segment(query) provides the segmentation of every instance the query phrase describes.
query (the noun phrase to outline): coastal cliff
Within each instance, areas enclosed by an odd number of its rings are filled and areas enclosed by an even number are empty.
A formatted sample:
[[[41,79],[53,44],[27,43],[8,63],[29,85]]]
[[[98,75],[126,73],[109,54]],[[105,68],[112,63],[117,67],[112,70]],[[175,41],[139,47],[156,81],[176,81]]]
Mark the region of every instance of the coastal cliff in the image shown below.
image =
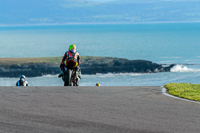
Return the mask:
[[[97,57],[84,56],[81,60],[81,68],[82,74],[86,74],[107,73],[150,73],[165,72],[169,72],[170,70],[174,65],[174,64],[165,67],[161,64],[154,63],[150,61],[142,60],[130,60],[121,58],[103,57]],[[60,73],[59,65],[61,60],[61,57],[45,57],[43,58],[0,58],[0,77],[18,77],[22,74],[23,74],[29,77],[33,77],[45,75],[50,74],[56,74]]]

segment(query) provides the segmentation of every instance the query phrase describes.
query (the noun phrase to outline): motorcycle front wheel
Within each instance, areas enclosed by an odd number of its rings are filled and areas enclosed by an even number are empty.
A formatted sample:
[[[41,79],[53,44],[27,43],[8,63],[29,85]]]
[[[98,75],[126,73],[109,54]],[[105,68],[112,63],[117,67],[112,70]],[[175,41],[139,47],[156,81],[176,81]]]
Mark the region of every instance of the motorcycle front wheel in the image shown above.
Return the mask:
[[[65,76],[64,80],[65,78],[64,85],[65,86],[73,86],[72,79],[71,80],[72,70],[68,69],[67,68],[67,73],[66,71]]]

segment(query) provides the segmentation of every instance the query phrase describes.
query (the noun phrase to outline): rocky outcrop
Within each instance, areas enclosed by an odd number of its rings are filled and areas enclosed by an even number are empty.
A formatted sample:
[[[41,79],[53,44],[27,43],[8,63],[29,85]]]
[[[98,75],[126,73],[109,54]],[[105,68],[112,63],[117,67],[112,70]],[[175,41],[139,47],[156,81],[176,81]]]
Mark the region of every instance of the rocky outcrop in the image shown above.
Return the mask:
[[[130,60],[126,59],[112,58],[114,59],[108,62],[104,61],[95,62],[85,61],[85,63],[83,63],[81,67],[83,75],[84,74],[88,74],[105,73],[110,73],[108,72],[115,73],[150,73],[165,72],[169,72],[170,70],[174,65],[172,65],[165,67],[164,66],[159,64],[153,63],[151,61],[141,60]]]
[[[58,66],[54,64],[40,63],[27,63],[29,64],[18,65],[2,66],[0,66],[0,77],[18,77],[23,74],[24,75],[26,75],[28,77],[34,77],[41,76],[49,74],[58,74],[60,71]]]
[[[101,58],[95,57],[88,57],[82,59],[81,70],[82,70],[82,74],[86,74],[107,73],[150,73],[165,72],[169,72],[172,67],[174,66],[173,64],[166,67],[165,67],[161,64],[157,64],[150,61],[142,60],[131,60],[119,58],[113,58],[99,57]],[[45,75],[50,74],[57,74],[60,72],[59,65],[54,63],[47,63],[43,62],[45,63],[29,63],[14,65],[1,65],[0,63],[0,77],[18,77],[22,74],[23,74],[29,77],[33,77]]]

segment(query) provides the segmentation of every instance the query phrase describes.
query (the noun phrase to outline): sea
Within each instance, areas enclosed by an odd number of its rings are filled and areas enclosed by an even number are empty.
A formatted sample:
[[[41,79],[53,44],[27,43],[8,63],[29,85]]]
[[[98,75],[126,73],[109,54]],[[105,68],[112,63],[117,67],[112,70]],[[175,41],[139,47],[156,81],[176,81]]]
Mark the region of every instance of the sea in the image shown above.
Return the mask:
[[[102,86],[162,86],[168,83],[191,83],[196,84],[200,83],[200,23],[139,23],[137,24],[83,24],[59,25],[11,26],[0,26],[0,58],[40,57],[52,57],[63,56],[69,45],[74,43],[77,47],[77,50],[81,56],[92,56],[113,57],[126,58],[132,60],[140,59],[147,60],[157,63],[166,65],[173,64],[178,64],[172,68],[170,72],[154,73],[110,73],[106,74],[102,73],[98,73],[93,75],[82,75],[82,78],[80,82],[80,86],[95,86],[97,82]],[[27,77],[27,81],[29,82],[29,86],[63,86],[63,81],[55,75],[46,75],[39,77]],[[0,86],[15,86],[15,84],[19,78],[0,78]]]

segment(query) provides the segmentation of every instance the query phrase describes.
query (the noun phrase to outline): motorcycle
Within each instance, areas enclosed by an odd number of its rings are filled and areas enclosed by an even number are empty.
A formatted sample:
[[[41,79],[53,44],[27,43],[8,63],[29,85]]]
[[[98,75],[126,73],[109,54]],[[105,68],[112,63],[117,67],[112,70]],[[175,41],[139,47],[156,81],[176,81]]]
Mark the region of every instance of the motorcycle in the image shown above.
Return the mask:
[[[72,60],[69,60],[64,63],[65,65],[65,69],[64,74],[62,78],[64,82],[64,86],[79,86],[78,81],[79,83],[78,72],[76,71],[78,63]]]

